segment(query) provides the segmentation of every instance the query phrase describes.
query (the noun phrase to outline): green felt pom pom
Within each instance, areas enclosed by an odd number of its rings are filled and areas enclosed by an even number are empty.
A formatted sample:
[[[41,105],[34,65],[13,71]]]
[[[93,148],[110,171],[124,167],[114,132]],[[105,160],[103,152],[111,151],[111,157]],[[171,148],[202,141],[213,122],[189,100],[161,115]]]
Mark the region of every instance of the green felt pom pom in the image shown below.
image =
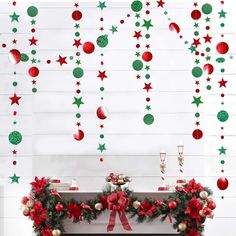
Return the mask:
[[[23,53],[21,53],[21,61],[23,62],[27,62],[29,60],[29,56],[27,54]]]
[[[19,145],[17,144],[21,143],[22,139],[22,137],[21,133],[17,131],[14,131],[10,133],[8,137],[10,143],[14,145]]]
[[[223,110],[219,111],[217,115],[217,119],[221,122],[224,122],[228,120],[229,116],[228,112],[226,111]]]
[[[31,17],[33,17],[37,16],[38,12],[38,9],[34,6],[30,6],[27,10],[27,14]]]
[[[108,35],[102,35],[98,37],[97,40],[97,45],[102,48],[106,47],[108,44]]]
[[[142,2],[137,0],[135,1],[133,1],[131,5],[131,9],[135,12],[137,12],[141,11],[141,10],[143,6]]]
[[[140,60],[135,60],[132,65],[133,69],[137,71],[138,71],[142,70],[143,66],[143,62]]]
[[[83,69],[79,67],[76,67],[73,71],[73,75],[75,78],[79,78],[83,77],[84,73]]]
[[[203,72],[201,68],[199,67],[194,67],[192,70],[192,75],[197,78],[202,76]]]
[[[147,125],[151,125],[154,121],[154,116],[151,114],[146,114],[143,119],[144,123]]]
[[[208,13],[209,15],[212,11],[212,6],[209,4],[207,3],[203,5],[202,8],[202,12],[207,15]]]

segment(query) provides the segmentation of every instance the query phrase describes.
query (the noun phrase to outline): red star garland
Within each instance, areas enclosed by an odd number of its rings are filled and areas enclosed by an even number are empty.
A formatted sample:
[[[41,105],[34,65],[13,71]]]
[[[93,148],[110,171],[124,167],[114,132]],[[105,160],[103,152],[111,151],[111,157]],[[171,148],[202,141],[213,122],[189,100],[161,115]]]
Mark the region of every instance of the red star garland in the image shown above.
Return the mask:
[[[30,44],[31,47],[33,45],[37,46],[37,42],[38,40],[34,38],[34,35],[30,40],[29,38]]]
[[[13,155],[16,155],[17,153],[16,149],[15,151],[14,149],[12,152]]]
[[[143,89],[147,91],[148,93],[151,88],[152,90],[151,83],[147,83],[149,84],[145,83],[145,87]]]
[[[194,46],[198,47],[198,45],[202,44],[200,42],[200,38],[198,39],[192,39],[194,40],[192,44],[192,45],[196,45]]]
[[[79,6],[78,2],[77,4],[76,2],[74,5],[75,8],[78,8]]]
[[[135,33],[133,37],[136,37],[138,41],[141,36],[142,38],[141,31],[137,31],[139,32],[135,31]]]
[[[22,97],[18,97],[16,94],[15,92],[14,95],[11,97],[8,98],[11,100],[11,105],[15,104],[19,105],[19,101],[21,98]]]
[[[210,37],[208,33],[205,37],[202,37],[205,39],[205,43],[209,42],[210,44],[211,42],[212,37]]]
[[[74,42],[73,46],[75,46],[78,50],[79,46],[83,45],[82,44],[81,41],[81,39],[78,40],[74,39]]]
[[[11,41],[13,42],[11,43],[16,44],[17,42],[17,40],[15,39]]]
[[[105,75],[106,71],[98,71],[99,75],[96,77],[99,77],[101,80],[102,82],[104,78],[108,78],[106,74]]]
[[[163,8],[165,3],[166,2],[164,2],[161,0],[159,1],[157,1],[158,6],[156,7],[162,7]]]
[[[226,83],[229,81],[225,81],[222,77],[222,80],[217,82],[221,85],[218,87],[222,88],[220,87],[225,87],[226,89]]]
[[[59,62],[60,64],[61,67],[63,64],[67,64],[66,59],[68,57],[61,57],[59,54],[59,59],[55,62]]]

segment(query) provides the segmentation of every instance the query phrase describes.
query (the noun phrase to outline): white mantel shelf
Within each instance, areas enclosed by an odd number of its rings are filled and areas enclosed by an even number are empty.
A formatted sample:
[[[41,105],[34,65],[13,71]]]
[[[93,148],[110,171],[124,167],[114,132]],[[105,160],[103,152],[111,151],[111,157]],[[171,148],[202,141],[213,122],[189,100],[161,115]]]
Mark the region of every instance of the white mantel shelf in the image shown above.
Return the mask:
[[[148,223],[144,223],[138,224],[135,218],[129,220],[129,216],[127,213],[127,217],[133,230],[133,231],[129,232],[125,231],[122,227],[118,217],[118,215],[116,219],[116,225],[113,232],[108,233],[111,234],[115,234],[120,233],[124,234],[141,233],[146,233],[169,234],[176,234],[176,231],[172,227],[168,219],[164,223],[158,220]],[[99,216],[97,220],[89,224],[85,222],[77,223],[73,223],[68,219],[65,220],[65,227],[66,233],[70,234],[74,234],[78,233],[83,234],[103,234],[107,233],[106,229],[109,219],[110,211],[107,211]],[[60,190],[59,193],[66,199],[71,199],[71,198],[82,201],[90,199],[103,191],[96,191],[98,190],[90,191],[85,191],[81,190],[75,191],[64,190]],[[132,194],[142,200],[146,197],[150,197],[155,198],[159,200],[166,198],[174,193],[173,191],[134,191]]]

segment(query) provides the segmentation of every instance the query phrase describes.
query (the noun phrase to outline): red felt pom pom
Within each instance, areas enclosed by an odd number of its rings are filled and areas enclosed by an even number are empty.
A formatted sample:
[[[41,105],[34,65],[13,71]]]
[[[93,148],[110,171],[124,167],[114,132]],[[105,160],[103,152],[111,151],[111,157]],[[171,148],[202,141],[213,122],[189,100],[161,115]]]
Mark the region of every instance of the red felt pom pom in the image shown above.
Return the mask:
[[[72,14],[72,16],[73,20],[78,21],[82,18],[82,14],[81,11],[77,10],[75,10]]]
[[[142,55],[142,59],[146,62],[148,62],[152,60],[152,56],[153,57],[151,52],[147,51],[145,51]]]
[[[91,42],[85,42],[83,45],[83,51],[88,54],[90,54],[94,52],[95,48],[94,44]]]
[[[31,77],[37,77],[39,74],[39,69],[38,68],[34,66],[35,67],[31,67],[28,72]]]
[[[224,177],[220,177],[217,181],[217,185],[220,190],[226,190],[228,187],[229,183],[227,179],[227,178]]]

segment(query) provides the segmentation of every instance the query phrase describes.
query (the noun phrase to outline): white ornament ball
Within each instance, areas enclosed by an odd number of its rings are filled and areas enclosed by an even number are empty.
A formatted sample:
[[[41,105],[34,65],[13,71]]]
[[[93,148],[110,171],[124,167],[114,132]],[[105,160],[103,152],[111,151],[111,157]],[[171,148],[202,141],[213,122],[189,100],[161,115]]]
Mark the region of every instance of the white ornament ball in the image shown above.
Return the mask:
[[[26,207],[23,207],[22,211],[24,216],[28,216],[30,211],[30,209],[29,208],[25,206]]]
[[[136,210],[137,209],[141,206],[141,203],[140,202],[136,200],[136,201],[133,202],[133,206]]]
[[[207,218],[209,218],[213,219],[214,217],[214,212],[212,211],[208,216],[207,214]]]
[[[185,231],[187,227],[187,225],[186,224],[182,222],[182,224],[181,222],[178,226],[178,229],[181,231]]]
[[[204,200],[206,200],[208,197],[208,193],[205,191],[201,191],[200,194],[200,198]]]
[[[199,213],[200,216],[205,217],[206,217],[203,212],[203,210],[200,210]]]
[[[61,235],[61,231],[59,229],[55,229],[52,231],[52,235],[55,236],[60,236]]]
[[[96,203],[95,205],[95,209],[99,211],[101,211],[103,207],[102,203]]]
[[[32,208],[34,205],[34,200],[29,200],[26,205],[28,208]]]

